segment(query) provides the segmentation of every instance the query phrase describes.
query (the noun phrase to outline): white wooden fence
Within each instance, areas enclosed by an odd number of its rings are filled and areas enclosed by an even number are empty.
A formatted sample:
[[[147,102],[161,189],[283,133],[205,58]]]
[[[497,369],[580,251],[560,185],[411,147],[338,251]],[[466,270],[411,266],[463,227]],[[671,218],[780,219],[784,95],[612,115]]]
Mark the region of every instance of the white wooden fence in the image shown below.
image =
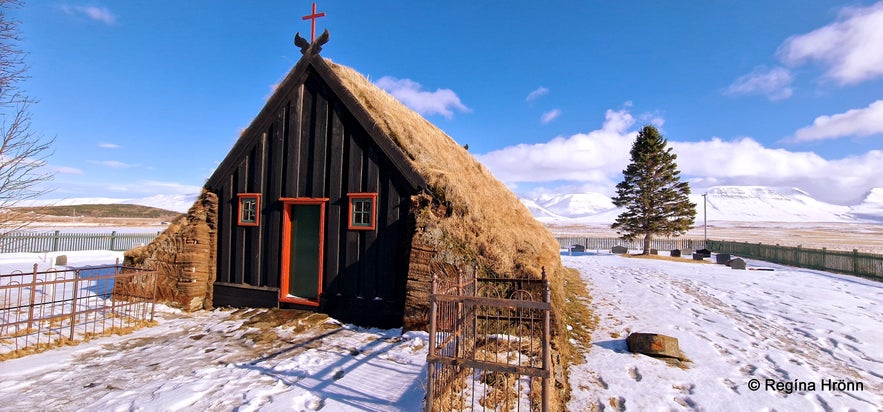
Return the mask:
[[[122,251],[150,243],[161,232],[149,233],[119,233],[115,231],[108,233],[64,233],[57,231],[40,233],[34,232],[13,232],[0,236],[0,253],[31,252],[77,251],[84,250],[101,250]]]

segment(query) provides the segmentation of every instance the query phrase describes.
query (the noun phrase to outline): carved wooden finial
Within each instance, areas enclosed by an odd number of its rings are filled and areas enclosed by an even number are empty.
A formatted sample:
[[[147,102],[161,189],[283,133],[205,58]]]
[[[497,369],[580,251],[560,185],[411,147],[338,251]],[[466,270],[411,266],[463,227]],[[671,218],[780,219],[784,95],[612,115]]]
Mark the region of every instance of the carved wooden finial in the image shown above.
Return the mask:
[[[311,43],[304,38],[300,36],[298,31],[294,39],[294,44],[301,49],[302,54],[312,53],[317,54],[321,51],[322,47],[320,47],[329,41],[330,35],[329,31],[325,29],[322,34]]]

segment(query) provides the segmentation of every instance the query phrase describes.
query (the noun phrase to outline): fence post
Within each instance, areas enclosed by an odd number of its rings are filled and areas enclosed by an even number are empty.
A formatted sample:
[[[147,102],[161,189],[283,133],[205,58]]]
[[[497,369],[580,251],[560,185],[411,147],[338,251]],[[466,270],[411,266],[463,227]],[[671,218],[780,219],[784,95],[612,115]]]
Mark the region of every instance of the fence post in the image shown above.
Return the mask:
[[[35,301],[36,295],[37,273],[38,266],[37,263],[34,263],[33,268],[33,274],[32,278],[30,295],[29,308],[28,321],[26,333],[30,333],[32,327],[34,315]]]
[[[59,235],[59,230],[55,230],[53,237],[53,251],[58,251]]]
[[[857,275],[859,274],[858,267],[858,251],[857,249],[853,249],[853,274]]]
[[[116,234],[116,231],[112,231],[110,235],[110,241],[109,250],[114,251],[114,246]]]
[[[828,269],[827,260],[827,256],[826,258],[827,253],[827,249],[828,248],[824,247],[822,249],[822,266],[823,270],[827,270]]]
[[[73,342],[75,335],[75,331],[77,311],[77,304],[79,284],[79,272],[78,270],[74,272],[75,276],[74,282],[72,302],[71,315],[71,328],[69,338]]]
[[[153,286],[150,318],[150,322],[153,322],[154,320],[157,293],[158,281],[158,270],[153,270]]]

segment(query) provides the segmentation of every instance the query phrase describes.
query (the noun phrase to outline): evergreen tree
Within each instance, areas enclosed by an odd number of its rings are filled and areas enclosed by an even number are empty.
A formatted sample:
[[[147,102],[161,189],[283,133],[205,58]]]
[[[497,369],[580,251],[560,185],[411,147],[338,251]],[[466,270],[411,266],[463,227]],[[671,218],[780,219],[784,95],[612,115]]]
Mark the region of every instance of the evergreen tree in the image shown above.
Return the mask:
[[[643,236],[643,254],[649,253],[651,239],[654,235],[677,236],[689,230],[695,219],[695,204],[689,202],[688,196],[690,192],[688,183],[680,181],[680,173],[677,169],[676,156],[667,145],[667,140],[652,126],[648,125],[641,129],[630,151],[631,162],[623,172],[624,180],[616,185],[617,193],[612,200],[617,207],[626,207],[625,211],[618,216],[612,227],[627,240],[633,240],[639,236]]]

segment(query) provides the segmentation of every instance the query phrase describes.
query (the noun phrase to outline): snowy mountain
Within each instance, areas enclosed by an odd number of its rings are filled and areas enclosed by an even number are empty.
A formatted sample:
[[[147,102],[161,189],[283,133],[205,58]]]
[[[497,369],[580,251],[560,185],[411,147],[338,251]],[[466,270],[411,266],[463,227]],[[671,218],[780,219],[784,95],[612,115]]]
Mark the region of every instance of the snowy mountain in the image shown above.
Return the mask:
[[[539,218],[543,218],[564,219],[565,217],[557,214],[551,211],[545,207],[540,205],[537,201],[521,197],[519,199],[524,205],[531,213],[534,217]]]
[[[850,207],[830,204],[813,199],[808,193],[796,188],[776,188],[760,186],[720,186],[707,189],[707,207],[708,219],[730,221],[813,222],[847,222],[857,220],[850,213]],[[697,219],[701,219],[703,212],[703,201],[701,193],[691,194],[691,201],[697,204]]]
[[[883,221],[883,188],[876,188],[869,192],[861,204],[850,206],[834,205],[817,200],[805,192],[797,188],[780,188],[760,186],[718,186],[696,191],[690,196],[690,200],[697,205],[697,220],[702,220],[705,208],[709,221],[788,222],[830,222]],[[535,199],[522,199],[537,219],[547,222],[573,221],[587,223],[611,223],[622,210],[614,207],[610,198],[598,193],[555,195],[545,195]],[[707,193],[707,205],[703,198],[702,193]]]
[[[602,194],[596,193],[582,193],[578,194],[572,194],[560,195],[552,197],[544,197],[543,207],[555,214],[572,217],[580,217],[593,215],[615,208],[610,198]]]
[[[855,216],[863,219],[872,220],[883,222],[883,188],[873,188],[865,197],[862,203],[851,207],[851,211]]]
[[[132,204],[153,207],[182,213],[186,213],[198,197],[198,194],[178,194],[174,195],[158,195],[142,198],[108,198],[104,197],[84,198],[44,199],[39,199],[19,202],[17,206],[27,207],[28,206],[64,206],[88,204]]]

